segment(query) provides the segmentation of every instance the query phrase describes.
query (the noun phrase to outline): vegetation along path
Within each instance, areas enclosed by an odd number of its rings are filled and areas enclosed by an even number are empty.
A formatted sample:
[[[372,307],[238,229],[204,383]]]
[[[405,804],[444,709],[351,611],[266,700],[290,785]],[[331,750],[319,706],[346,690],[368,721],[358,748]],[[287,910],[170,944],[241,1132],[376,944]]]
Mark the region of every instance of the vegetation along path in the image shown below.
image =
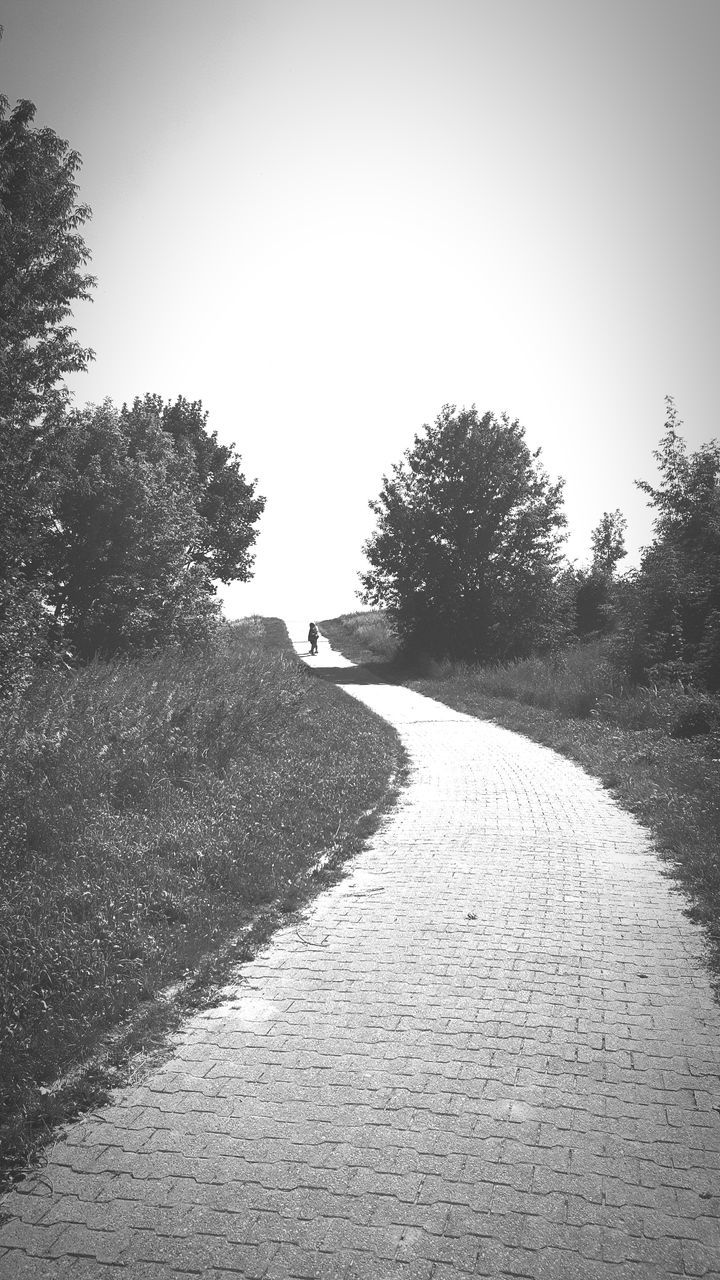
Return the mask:
[[[317,669],[396,725],[411,758],[411,778],[396,809],[342,879],[240,970],[223,1003],[188,1020],[171,1059],[136,1084],[118,1091],[112,1105],[73,1125],[51,1151],[46,1166],[14,1190],[1,1205],[0,1276],[165,1280],[171,1276],[446,1278],[469,1275],[615,1280],[720,1274],[720,1094],[720,1017],[702,961],[700,931],[689,922],[642,829],[581,769],[537,744],[400,687],[372,684],[321,641]],[[306,654],[305,628],[293,628],[299,654]]]

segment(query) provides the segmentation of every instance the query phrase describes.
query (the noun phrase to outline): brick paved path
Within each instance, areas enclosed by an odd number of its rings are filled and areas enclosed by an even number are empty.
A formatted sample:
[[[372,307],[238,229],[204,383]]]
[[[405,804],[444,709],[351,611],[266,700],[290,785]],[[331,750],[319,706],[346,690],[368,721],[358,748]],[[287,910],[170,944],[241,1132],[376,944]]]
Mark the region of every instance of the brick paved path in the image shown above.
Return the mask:
[[[0,1233],[0,1277],[166,1280],[172,1276],[448,1280],[469,1275],[580,1280],[650,1280],[673,1275],[720,1276],[720,1094],[720,1017],[701,964],[701,941],[635,822],[577,767],[535,744],[399,688],[355,684],[350,691],[397,725],[414,764],[411,782],[394,812],[345,880],[314,902],[302,924],[286,926],[243,972],[224,1005],[189,1020],[171,1060],[95,1115],[73,1126],[49,1153],[48,1165],[0,1205],[9,1218]],[[317,664],[332,661],[322,646]]]

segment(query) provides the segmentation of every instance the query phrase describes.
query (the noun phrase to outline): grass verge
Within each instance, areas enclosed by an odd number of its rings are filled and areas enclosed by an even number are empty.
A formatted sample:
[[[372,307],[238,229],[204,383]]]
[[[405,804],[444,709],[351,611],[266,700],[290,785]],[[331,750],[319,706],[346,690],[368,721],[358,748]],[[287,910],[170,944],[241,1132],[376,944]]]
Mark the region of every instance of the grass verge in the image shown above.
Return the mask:
[[[286,915],[302,904],[348,856],[360,849],[391,799],[404,762],[399,740],[390,726],[333,686],[310,675],[292,653],[284,625],[276,619],[227,625],[211,645],[196,653],[160,652],[135,661],[96,662],[79,671],[38,677],[19,705],[0,716],[0,861],[5,889],[0,907],[0,1177],[14,1178],[57,1122],[98,1101],[132,1055],[156,1045],[188,1009],[209,998],[215,983]]]
[[[575,760],[596,777],[646,826],[673,876],[689,894],[688,916],[704,926],[709,964],[717,993],[720,980],[720,701],[698,692],[679,688],[630,690],[620,681],[602,642],[577,646],[551,658],[536,658],[491,669],[427,661],[423,671],[404,669],[399,662],[397,641],[380,614],[351,614],[321,623],[321,630],[341,653],[356,662],[375,666],[383,679],[393,679],[465,713],[487,719],[531,738]]]

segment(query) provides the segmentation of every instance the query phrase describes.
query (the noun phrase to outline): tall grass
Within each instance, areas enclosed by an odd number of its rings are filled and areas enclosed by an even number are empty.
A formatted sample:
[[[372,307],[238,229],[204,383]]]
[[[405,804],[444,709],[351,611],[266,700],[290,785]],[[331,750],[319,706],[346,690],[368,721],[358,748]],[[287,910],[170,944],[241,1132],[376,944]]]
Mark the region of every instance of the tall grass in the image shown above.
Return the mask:
[[[415,660],[411,668],[403,669],[398,638],[385,611],[346,614],[321,624],[330,641],[356,662],[383,662],[393,664],[397,679],[420,678],[438,683],[438,687],[453,688],[457,697],[477,695],[518,702],[526,706],[546,709],[571,719],[597,718],[630,729],[657,729],[676,738],[688,738],[720,730],[720,702],[708,694],[680,685],[632,689],[612,660],[611,643],[602,639],[568,646],[561,651],[503,664],[480,666],[449,661]]]
[[[4,887],[0,904],[0,1115],[18,1110],[91,1045],[94,1036],[181,973],[260,902],[292,900],[294,881],[326,850],[352,843],[365,811],[383,802],[400,750],[392,729],[327,683],[308,676],[288,649],[284,626],[257,621],[225,628],[209,646],[191,655],[170,650],[135,660],[92,663],[83,670],[38,677],[18,704],[0,717],[0,862]]]
[[[457,663],[435,664],[431,674],[437,679],[453,686],[458,693],[463,690],[549,710],[568,718],[581,719],[592,717],[630,730],[656,729],[673,737],[691,737],[707,733],[720,726],[720,704],[705,693],[678,685],[632,689],[613,663],[607,641],[597,640],[589,643],[572,645],[555,654],[537,656],[512,663],[486,667],[475,667]]]
[[[388,662],[393,662],[399,647],[398,638],[387,611],[363,611],[342,615],[335,619],[322,621],[321,625],[324,634],[352,660],[359,662],[370,660]]]

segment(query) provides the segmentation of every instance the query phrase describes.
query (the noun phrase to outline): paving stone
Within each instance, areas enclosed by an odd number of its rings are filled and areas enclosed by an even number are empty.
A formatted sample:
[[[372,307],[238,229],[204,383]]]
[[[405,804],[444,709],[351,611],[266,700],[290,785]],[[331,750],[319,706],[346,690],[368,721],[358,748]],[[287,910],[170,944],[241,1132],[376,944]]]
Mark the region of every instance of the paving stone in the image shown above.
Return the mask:
[[[72,1272],[75,1263],[70,1259],[55,1259],[45,1256],[40,1259],[19,1249],[12,1248],[0,1255],[0,1277],[4,1280],[36,1280],[40,1277],[44,1280],[74,1280]]]
[[[454,1280],[468,1275],[546,1280],[660,1280],[673,1276],[720,1276],[720,1016],[703,963],[703,944],[643,829],[577,766],[525,739],[396,687],[349,681],[346,691],[395,724],[411,760],[408,785],[346,877],[278,931],[253,960],[238,966],[218,1005],[187,1020],[167,1061],[144,1080],[115,1092],[111,1105],[70,1125],[39,1170],[7,1196],[0,1207],[1,1280],[149,1280],[201,1274],[208,1280],[242,1276],[281,1280]],[[349,664],[326,653],[322,660],[342,677]]]

